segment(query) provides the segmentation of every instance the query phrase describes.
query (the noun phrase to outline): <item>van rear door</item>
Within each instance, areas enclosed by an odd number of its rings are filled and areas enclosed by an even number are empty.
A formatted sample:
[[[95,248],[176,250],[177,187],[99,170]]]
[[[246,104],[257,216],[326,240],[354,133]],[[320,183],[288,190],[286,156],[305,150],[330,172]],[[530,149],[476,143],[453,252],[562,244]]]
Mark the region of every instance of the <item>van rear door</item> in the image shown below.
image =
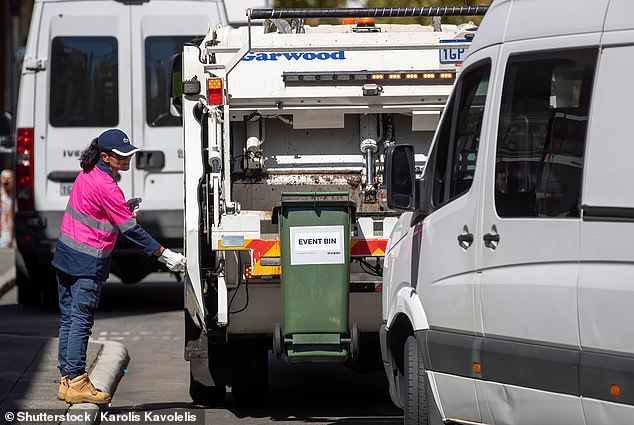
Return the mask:
[[[35,208],[40,211],[64,209],[73,181],[80,169],[78,160],[81,153],[95,137],[108,128],[117,127],[130,134],[131,128],[131,85],[125,69],[131,55],[129,38],[130,28],[129,7],[120,2],[89,1],[83,2],[61,2],[44,2],[38,39],[37,56],[43,63],[42,69],[36,74],[34,110],[35,114],[34,153],[34,166]],[[131,193],[132,172],[122,173],[119,184],[127,195]]]
[[[214,2],[186,1],[164,1],[142,3],[131,6],[131,28],[140,28],[140,35],[133,36],[132,47],[133,108],[132,112],[135,116],[132,138],[143,151],[137,154],[133,196],[143,198],[142,211],[146,213],[152,210],[172,210],[182,215],[183,203],[183,166],[182,119],[169,115],[168,96],[169,79],[171,74],[170,59],[173,54],[182,52],[183,45],[192,38],[206,34],[209,26],[225,22],[219,4]],[[166,226],[182,225],[182,219],[163,222],[160,228],[169,231]],[[178,236],[182,236],[182,227],[178,227]]]

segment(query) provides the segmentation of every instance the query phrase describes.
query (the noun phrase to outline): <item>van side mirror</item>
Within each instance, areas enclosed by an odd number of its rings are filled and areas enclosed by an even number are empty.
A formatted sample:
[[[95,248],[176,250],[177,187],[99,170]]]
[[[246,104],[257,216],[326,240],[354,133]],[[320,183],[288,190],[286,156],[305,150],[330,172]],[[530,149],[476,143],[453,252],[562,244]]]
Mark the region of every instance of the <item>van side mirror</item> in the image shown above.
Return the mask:
[[[390,209],[405,211],[412,211],[417,209],[417,189],[418,183],[416,179],[414,157],[414,149],[412,145],[393,145],[388,148],[385,160],[385,174],[387,194],[387,204]]]
[[[182,53],[177,53],[170,58],[170,75],[169,92],[168,96],[169,100],[169,107],[170,115],[177,117],[182,117]]]

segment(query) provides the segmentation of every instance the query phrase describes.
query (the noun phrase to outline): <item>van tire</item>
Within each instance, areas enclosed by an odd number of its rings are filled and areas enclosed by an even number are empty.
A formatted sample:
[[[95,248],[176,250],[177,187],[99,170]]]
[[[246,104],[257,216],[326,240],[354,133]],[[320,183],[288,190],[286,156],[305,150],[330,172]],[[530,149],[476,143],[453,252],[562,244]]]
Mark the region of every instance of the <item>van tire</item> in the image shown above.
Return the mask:
[[[419,350],[417,341],[414,336],[409,336],[406,341],[404,348],[405,360],[404,364],[405,368],[403,383],[403,389],[404,425],[429,425],[429,405],[427,387],[427,377],[423,363],[422,355]]]
[[[55,269],[49,265],[35,264],[28,265],[18,250],[15,250],[15,268],[16,272],[15,281],[18,293],[18,303],[27,306],[43,306],[52,308],[58,306],[58,297],[57,282],[55,274]]]

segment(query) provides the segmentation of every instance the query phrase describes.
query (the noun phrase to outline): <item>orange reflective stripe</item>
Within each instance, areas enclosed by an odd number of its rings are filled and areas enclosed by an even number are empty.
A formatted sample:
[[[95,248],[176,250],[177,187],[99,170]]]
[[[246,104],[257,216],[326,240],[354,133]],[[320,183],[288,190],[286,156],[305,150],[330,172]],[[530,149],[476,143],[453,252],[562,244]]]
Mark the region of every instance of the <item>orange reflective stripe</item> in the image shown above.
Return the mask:
[[[387,244],[387,239],[351,239],[350,244],[351,256],[384,256]]]
[[[248,274],[252,276],[270,276],[275,277],[281,275],[281,266],[277,265],[261,265],[261,258],[276,258],[281,256],[280,247],[280,241],[276,239],[262,240],[264,239],[245,239],[242,246],[232,246],[226,247],[222,246],[222,242],[218,240],[218,250],[247,250],[251,251],[251,263]],[[384,256],[387,244],[387,239],[350,239],[350,255],[354,257],[369,256]]]

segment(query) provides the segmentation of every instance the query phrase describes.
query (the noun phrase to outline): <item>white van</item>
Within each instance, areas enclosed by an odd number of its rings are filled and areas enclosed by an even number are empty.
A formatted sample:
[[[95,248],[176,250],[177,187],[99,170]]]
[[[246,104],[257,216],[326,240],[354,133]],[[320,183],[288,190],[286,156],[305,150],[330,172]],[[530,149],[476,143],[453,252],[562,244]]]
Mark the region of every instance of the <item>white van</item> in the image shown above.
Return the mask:
[[[387,154],[388,205],[404,211],[391,236],[384,265],[382,351],[394,403],[404,408],[406,424],[426,424],[434,420],[466,424],[604,425],[634,424],[634,180],[631,101],[634,91],[631,74],[634,63],[634,2],[625,0],[496,0],[488,11],[475,38],[440,123],[421,179],[416,179],[411,146],[396,146]]]
[[[114,127],[124,130],[142,151],[135,155],[135,162],[130,172],[122,174],[119,184],[128,198],[141,197],[142,202],[138,220],[163,246],[183,250],[183,157],[181,120],[169,114],[167,86],[170,74],[170,56],[181,51],[184,43],[207,32],[209,25],[226,24],[233,17],[245,22],[247,6],[264,6],[268,1],[231,0],[227,6],[220,0],[35,0],[20,85],[16,121],[16,181],[17,209],[15,226],[18,251],[16,258],[19,299],[22,303],[56,302],[56,287],[50,262],[71,187],[80,169],[78,159],[83,149],[104,130]],[[136,282],[158,267],[155,260],[144,258],[135,247],[122,244],[113,255],[112,271],[125,282]]]

